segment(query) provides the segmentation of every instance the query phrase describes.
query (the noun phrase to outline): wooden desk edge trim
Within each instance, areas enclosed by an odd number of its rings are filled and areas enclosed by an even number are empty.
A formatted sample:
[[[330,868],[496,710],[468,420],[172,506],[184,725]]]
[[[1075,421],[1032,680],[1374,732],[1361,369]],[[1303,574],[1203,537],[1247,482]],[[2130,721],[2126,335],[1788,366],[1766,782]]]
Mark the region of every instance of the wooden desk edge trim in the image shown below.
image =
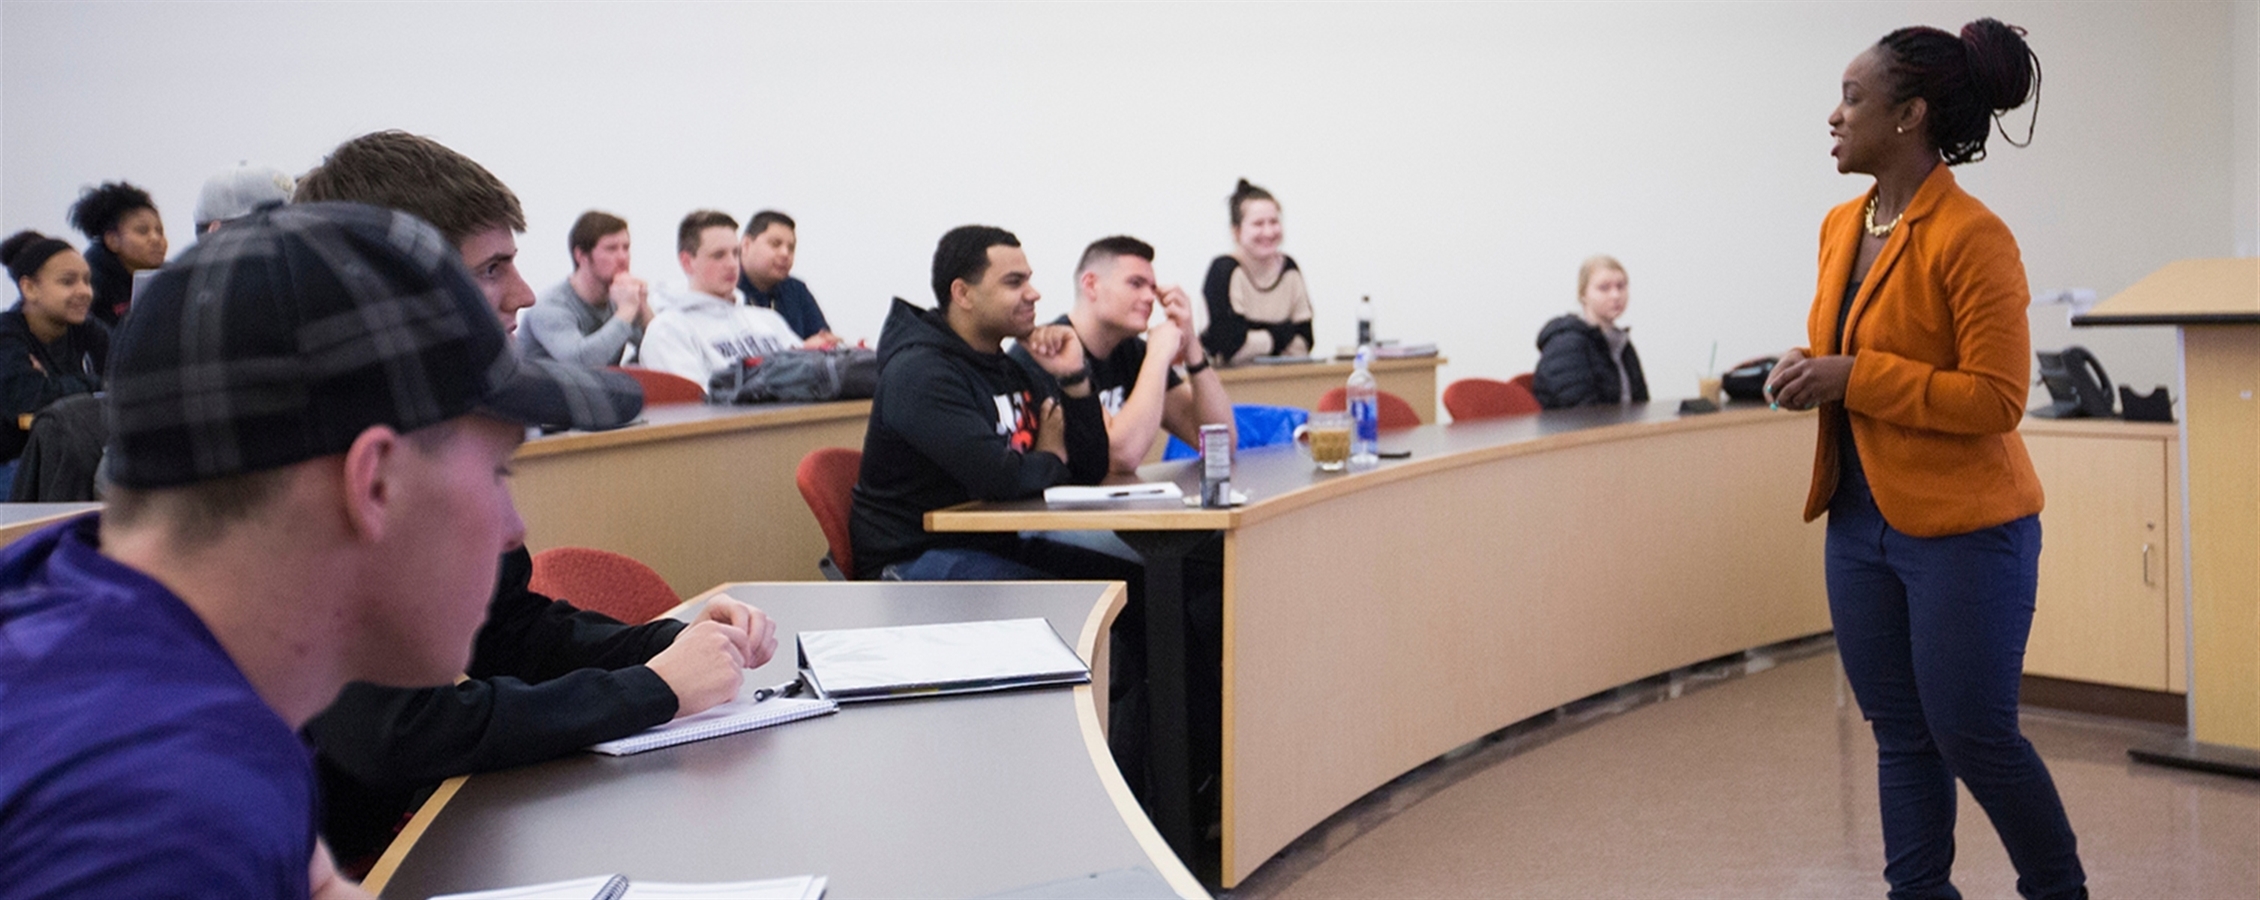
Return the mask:
[[[1303,378],[1322,371],[1331,374],[1345,374],[1352,370],[1352,360],[1338,359],[1302,364],[1268,365],[1248,363],[1225,367],[1218,372],[1228,390],[1235,382],[1254,382]],[[1450,362],[1447,356],[1430,356],[1374,360],[1369,371],[1386,372],[1438,368]]]
[[[468,779],[468,774],[446,779],[420,807],[382,855],[360,886],[371,895],[380,894],[408,853],[417,843],[436,817]]]
[[[2260,324],[2260,313],[2226,312],[2191,312],[2179,313],[2083,314],[2072,318],[2071,325],[2089,327],[2124,326],[2239,325]]]
[[[1217,530],[1237,526],[1240,509],[1214,510],[1191,507],[1168,509],[1093,506],[1062,510],[1046,507],[1022,511],[974,509],[982,500],[928,511],[924,517],[924,529],[931,533],[966,532],[995,532],[1019,530],[1063,531],[1086,530]]]
[[[674,422],[650,423],[597,432],[576,432],[550,436],[527,442],[514,455],[519,459],[592,450],[624,445],[820,422],[869,418],[870,400],[852,400],[770,409],[751,406],[732,408],[731,413],[719,413],[711,417]]]
[[[1159,873],[1183,899],[1207,900],[1210,896],[1172,851],[1129,790],[1114,762],[1100,722],[1094,689],[1093,683],[1074,686],[1074,701],[1079,727],[1091,764],[1121,820]],[[1096,662],[1113,623],[1126,602],[1126,585],[1121,582],[1111,582],[1102,601],[1094,606],[1078,639],[1078,650],[1088,664]]]
[[[84,509],[75,511],[61,512],[0,527],[0,546],[5,546],[48,526],[83,515],[96,509]]]

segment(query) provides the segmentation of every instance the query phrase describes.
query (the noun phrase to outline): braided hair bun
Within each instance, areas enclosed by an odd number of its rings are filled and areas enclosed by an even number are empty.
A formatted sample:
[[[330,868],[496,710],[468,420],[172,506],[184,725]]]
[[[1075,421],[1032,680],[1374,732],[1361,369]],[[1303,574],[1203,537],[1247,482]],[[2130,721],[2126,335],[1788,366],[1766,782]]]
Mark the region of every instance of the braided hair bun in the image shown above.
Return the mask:
[[[2009,137],[2004,126],[2002,136],[2014,146],[2028,146],[2036,122],[2041,72],[2038,59],[2024,39],[2025,30],[1987,17],[1966,24],[1957,37],[1935,28],[1913,27],[1893,31],[1877,43],[1885,51],[1893,83],[1892,98],[1895,103],[1921,97],[1927,104],[1926,136],[1949,166],[1984,159],[1986,142],[2001,113],[2020,107],[2030,100],[2035,104],[2034,120],[2023,143]]]

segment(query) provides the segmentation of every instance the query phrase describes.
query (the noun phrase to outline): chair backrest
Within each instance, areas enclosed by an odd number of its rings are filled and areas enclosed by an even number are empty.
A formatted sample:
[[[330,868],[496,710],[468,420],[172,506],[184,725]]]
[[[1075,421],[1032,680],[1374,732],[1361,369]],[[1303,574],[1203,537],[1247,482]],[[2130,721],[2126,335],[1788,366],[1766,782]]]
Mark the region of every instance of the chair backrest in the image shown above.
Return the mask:
[[[706,396],[704,389],[694,381],[671,373],[638,367],[622,366],[606,367],[627,375],[636,380],[644,389],[646,406],[651,406],[705,402]]]
[[[829,546],[829,561],[843,579],[856,578],[849,525],[852,508],[852,490],[859,476],[862,451],[850,448],[828,447],[816,449],[805,456],[796,469],[796,484],[821,529]]]
[[[97,474],[108,432],[101,395],[89,393],[62,397],[32,416],[12,485],[0,485],[0,498],[13,502],[71,502],[100,500],[96,488]]]
[[[680,603],[680,599],[659,573],[632,557],[599,549],[578,547],[558,547],[534,554],[530,586],[535,592],[566,601],[578,608],[598,612],[625,623],[638,624],[657,618]]]
[[[1510,383],[1518,385],[1535,396],[1535,384],[1534,373],[1526,373],[1516,375],[1509,379]]]
[[[1380,390],[1378,394],[1379,426],[1383,431],[1416,427],[1422,424],[1418,414],[1408,401],[1386,390]],[[1321,412],[1346,410],[1346,387],[1335,387],[1323,394],[1314,409]]]
[[[1542,408],[1532,393],[1525,387],[1514,382],[1472,377],[1453,382],[1442,391],[1442,402],[1455,421],[1459,421],[1538,413]]]

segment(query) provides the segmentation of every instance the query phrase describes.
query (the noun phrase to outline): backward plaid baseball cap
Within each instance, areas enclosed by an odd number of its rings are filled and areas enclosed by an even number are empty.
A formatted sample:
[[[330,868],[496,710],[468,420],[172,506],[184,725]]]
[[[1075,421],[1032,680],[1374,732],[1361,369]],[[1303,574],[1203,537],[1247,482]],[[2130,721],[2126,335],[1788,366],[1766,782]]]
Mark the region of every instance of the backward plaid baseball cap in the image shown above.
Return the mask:
[[[126,488],[163,488],[270,469],[345,451],[369,426],[384,425],[405,433],[476,411],[530,425],[600,429],[622,426],[640,413],[644,396],[635,381],[618,373],[520,359],[453,247],[431,226],[408,214],[352,203],[309,203],[267,210],[210,234],[156,275],[113,336],[108,366],[109,480]]]

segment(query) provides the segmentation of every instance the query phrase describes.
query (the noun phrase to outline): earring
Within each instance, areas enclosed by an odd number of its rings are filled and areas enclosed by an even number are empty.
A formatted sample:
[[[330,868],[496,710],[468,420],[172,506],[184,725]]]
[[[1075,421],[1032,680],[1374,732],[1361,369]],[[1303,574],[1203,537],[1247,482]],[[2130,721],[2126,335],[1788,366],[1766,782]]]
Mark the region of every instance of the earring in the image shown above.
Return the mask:
[[[1895,128],[1896,133],[1904,134],[1906,130],[1903,126],[1899,126]]]

